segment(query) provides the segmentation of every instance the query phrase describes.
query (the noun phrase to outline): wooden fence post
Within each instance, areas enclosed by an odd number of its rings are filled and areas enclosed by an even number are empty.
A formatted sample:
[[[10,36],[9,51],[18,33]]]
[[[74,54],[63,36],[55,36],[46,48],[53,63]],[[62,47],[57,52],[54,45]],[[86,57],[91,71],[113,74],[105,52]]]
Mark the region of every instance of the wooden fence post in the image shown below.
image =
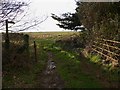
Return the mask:
[[[36,45],[36,44],[34,40],[34,50],[35,60],[37,63],[37,56]]]
[[[8,28],[8,23],[16,24],[14,22],[10,21],[7,20],[9,19],[5,20],[6,26],[6,30],[5,43],[5,48],[8,49],[9,49],[10,45],[9,37]]]
[[[24,44],[25,48],[28,54],[29,52],[29,35],[25,34],[24,36],[23,34]]]
[[[9,42],[10,44],[9,40],[8,27],[8,20],[4,21],[6,22],[6,30],[5,43],[5,48],[8,49],[9,49]]]

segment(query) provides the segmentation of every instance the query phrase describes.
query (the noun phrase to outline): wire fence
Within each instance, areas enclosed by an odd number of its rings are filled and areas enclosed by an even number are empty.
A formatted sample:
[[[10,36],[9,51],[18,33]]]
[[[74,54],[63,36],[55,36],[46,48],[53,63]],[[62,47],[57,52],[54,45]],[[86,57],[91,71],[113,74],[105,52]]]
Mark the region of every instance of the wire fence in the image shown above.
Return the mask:
[[[2,35],[2,55],[3,59],[2,57],[3,65],[3,66],[6,65],[12,65],[17,67],[21,67],[25,66],[24,64],[28,62],[29,58],[29,35],[25,34],[25,35],[21,33],[9,33],[9,49],[6,49],[5,44],[5,39],[6,35],[4,32]]]

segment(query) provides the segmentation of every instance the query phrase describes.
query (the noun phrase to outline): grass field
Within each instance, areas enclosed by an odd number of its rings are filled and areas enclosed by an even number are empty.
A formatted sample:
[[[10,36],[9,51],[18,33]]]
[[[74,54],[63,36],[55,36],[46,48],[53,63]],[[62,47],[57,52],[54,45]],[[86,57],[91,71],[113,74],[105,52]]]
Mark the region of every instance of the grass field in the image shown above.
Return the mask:
[[[79,35],[79,33],[75,32],[43,32],[39,33],[26,33],[30,35],[29,44],[30,62],[27,63],[30,63],[29,69],[23,69],[18,71],[17,69],[9,68],[5,75],[3,77],[3,88],[31,88],[40,87],[37,85],[39,85],[41,78],[39,81],[37,77],[45,70],[46,64],[49,58],[47,53],[50,52],[53,54],[52,60],[56,63],[57,74],[58,73],[64,82],[65,83],[64,87],[67,88],[94,88],[113,87],[111,86],[116,87],[117,83],[116,78],[114,82],[115,83],[109,83],[107,74],[106,73],[108,72],[101,70],[101,68],[100,67],[93,63],[89,62],[89,59],[87,59],[81,55],[74,49],[69,48],[69,43],[66,49],[66,45],[64,49],[64,42],[61,43],[63,44],[56,43],[57,40],[65,39],[75,35]],[[35,62],[34,49],[34,45],[33,43],[35,40],[37,47],[37,62]],[[24,57],[20,56],[22,57],[22,60],[24,60]],[[82,50],[81,48],[78,50]],[[117,75],[116,77],[118,77]]]

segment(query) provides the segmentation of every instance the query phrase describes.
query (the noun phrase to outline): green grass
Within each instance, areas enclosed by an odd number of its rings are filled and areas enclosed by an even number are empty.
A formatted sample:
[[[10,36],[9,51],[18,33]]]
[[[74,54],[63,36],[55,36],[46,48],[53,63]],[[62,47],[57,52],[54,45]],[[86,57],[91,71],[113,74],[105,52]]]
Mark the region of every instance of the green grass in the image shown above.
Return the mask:
[[[103,85],[101,85],[99,81],[98,82],[98,78],[97,80],[95,76],[91,71],[91,74],[87,74],[83,72],[82,72],[81,68],[83,68],[79,65],[83,64],[81,62],[81,60],[86,59],[82,57],[78,57],[78,54],[73,51],[68,49],[68,50],[63,49],[64,45],[61,46],[61,45],[55,43],[55,40],[58,39],[57,36],[59,34],[55,33],[56,36],[54,38],[54,34],[53,37],[49,38],[43,38],[38,40],[38,43],[41,43],[44,51],[46,52],[51,51],[54,55],[54,60],[57,64],[57,70],[63,80],[64,80],[65,84],[65,88],[101,88],[105,86]],[[100,58],[101,57],[93,55],[95,56],[90,56],[90,61],[85,61],[88,63],[92,65],[95,69],[92,70],[101,69],[98,65],[93,63],[98,63],[100,60]],[[114,80],[118,79],[118,75],[116,79],[115,76],[114,76],[109,77],[113,80]],[[105,71],[103,74],[104,76],[106,73],[106,77],[108,75],[110,76],[108,72]],[[63,35],[68,35],[69,34],[66,34],[62,35],[62,37],[66,38],[64,37],[67,37]]]
[[[101,69],[104,75],[108,77],[108,80],[112,82],[113,81],[118,82],[119,78],[120,79],[119,75],[120,69],[119,68],[113,69],[111,69],[112,64],[111,66],[111,64],[107,64],[103,66],[101,63],[103,62],[101,62],[102,60],[99,55],[95,55],[89,54],[88,57],[90,59],[90,63],[93,64],[97,64],[92,66],[96,66],[97,69],[99,64],[100,68],[101,66],[100,70]]]
[[[22,68],[19,70],[11,67],[6,70],[10,72],[8,73],[3,77],[3,82],[2,80],[3,84],[3,88],[19,88],[26,87],[30,88],[35,87],[36,81],[36,77],[38,73],[41,73],[45,66],[48,59],[47,57],[47,53],[43,50],[43,47],[41,43],[45,43],[46,45],[47,41],[43,40],[36,39],[35,42],[36,40],[37,48],[37,57],[38,61],[36,64],[34,57],[35,59],[34,55],[34,51],[33,46],[30,46],[30,51],[29,49],[30,53],[30,62],[27,63],[31,65],[30,66],[29,68],[23,68],[22,70]],[[33,39],[31,39],[30,42],[31,45],[33,43]],[[23,59],[24,61],[24,56]]]
[[[11,68],[8,68],[8,69],[10,73],[4,76],[3,79],[3,88],[7,88],[22,87],[26,87],[30,88],[37,87],[36,85],[38,80],[35,79],[37,79],[36,77],[43,71],[45,66],[48,59],[47,52],[52,52],[54,56],[53,57],[53,58],[57,65],[56,64],[57,68],[58,75],[59,73],[62,79],[63,79],[65,84],[65,88],[99,88],[103,87],[99,82],[94,75],[95,74],[87,74],[83,72],[82,73],[81,60],[83,60],[86,58],[80,57],[82,56],[78,57],[78,53],[74,52],[75,51],[68,48],[66,51],[65,48],[63,50],[64,45],[60,45],[55,43],[56,40],[62,37],[63,38],[68,37],[73,34],[75,33],[73,32],[68,32],[62,33],[64,32],[58,33],[60,32],[57,32],[53,33],[47,33],[48,34],[52,34],[52,37],[43,37],[45,38],[38,37],[46,33],[29,33],[30,37],[30,61],[33,61],[31,62],[30,63],[30,67],[29,69],[15,70]],[[94,68],[100,69],[101,68],[92,62],[98,63],[100,59],[99,56],[90,56],[90,63],[89,61],[85,61],[96,67]],[[37,57],[38,61],[37,63],[35,62],[34,51],[33,41],[36,41],[37,49]],[[110,76],[109,78],[114,81],[115,81],[119,78],[118,77],[116,73],[116,77],[111,75],[111,76],[108,74],[111,74],[105,71],[104,73],[108,75]],[[58,37],[59,35],[63,35],[59,37]],[[95,70],[97,69],[93,69]],[[93,73],[92,71],[91,73]]]
[[[95,79],[93,77],[89,76],[86,75],[81,72],[80,65],[80,61],[76,60],[76,57],[75,60],[73,60],[69,57],[64,54],[58,53],[57,53],[55,57],[56,57],[57,67],[58,65],[58,71],[63,78],[66,82],[66,87],[71,88],[96,88],[101,87],[97,81],[95,81]]]
[[[45,48],[47,49],[44,50],[48,51],[48,50],[54,53],[54,60],[57,64],[57,70],[60,75],[65,82],[65,88],[98,88],[102,87],[94,77],[95,76],[90,76],[86,74],[81,72],[81,70],[80,63],[81,63],[79,59],[78,59],[76,54],[72,52],[73,53],[66,51],[62,50],[61,48],[56,46],[57,45],[51,45]]]
[[[95,55],[89,54],[88,57],[89,58],[91,62],[96,63],[100,63],[101,59],[99,55]]]

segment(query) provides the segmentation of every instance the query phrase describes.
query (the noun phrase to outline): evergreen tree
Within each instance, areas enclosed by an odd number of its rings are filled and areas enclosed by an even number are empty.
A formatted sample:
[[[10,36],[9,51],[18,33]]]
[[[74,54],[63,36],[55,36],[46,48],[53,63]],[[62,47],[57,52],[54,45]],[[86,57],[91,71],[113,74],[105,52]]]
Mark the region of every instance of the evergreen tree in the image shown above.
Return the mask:
[[[83,29],[83,27],[81,27],[80,19],[79,18],[77,13],[66,13],[62,14],[62,17],[60,17],[56,16],[58,15],[52,14],[51,18],[52,17],[55,21],[56,20],[60,23],[55,25],[57,25],[61,28],[62,28],[70,30],[75,30],[76,31],[80,29]]]

